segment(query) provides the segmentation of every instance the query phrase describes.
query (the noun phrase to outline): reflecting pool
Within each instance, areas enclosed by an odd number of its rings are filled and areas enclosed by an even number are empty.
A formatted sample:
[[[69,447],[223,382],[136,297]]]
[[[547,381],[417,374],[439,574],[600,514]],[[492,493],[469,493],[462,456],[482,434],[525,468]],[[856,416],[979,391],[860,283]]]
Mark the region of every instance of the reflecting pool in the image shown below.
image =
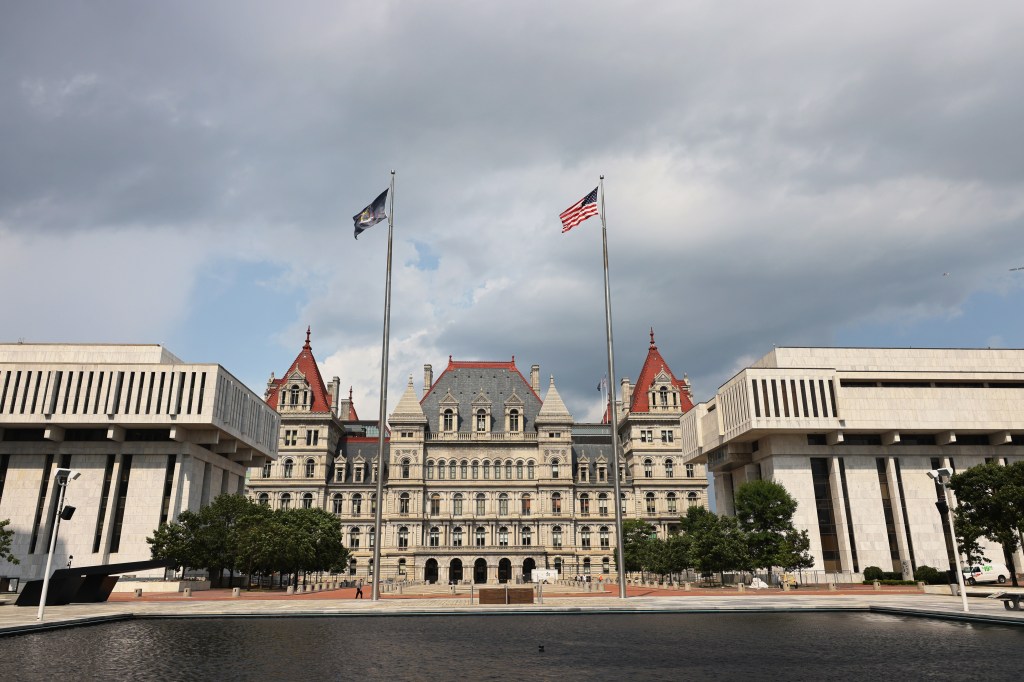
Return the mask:
[[[100,679],[167,680],[200,679],[236,680],[365,679],[414,680],[590,680],[783,679],[787,680],[914,679],[1021,679],[1024,629],[862,613],[717,614],[647,614],[276,618],[136,620],[0,639],[0,678],[5,680]]]

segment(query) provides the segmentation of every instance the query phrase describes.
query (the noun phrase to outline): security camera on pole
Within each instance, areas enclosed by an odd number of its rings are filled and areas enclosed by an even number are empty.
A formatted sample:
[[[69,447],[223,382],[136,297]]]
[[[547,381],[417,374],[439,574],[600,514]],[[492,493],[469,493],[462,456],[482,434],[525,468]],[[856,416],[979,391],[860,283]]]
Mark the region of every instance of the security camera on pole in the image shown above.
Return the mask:
[[[42,622],[47,598],[54,551],[61,520],[71,520],[76,508],[70,505],[65,507],[64,502],[66,490],[69,481],[79,479],[80,472],[65,468],[58,468],[54,475],[55,484],[60,488],[57,517],[54,519],[48,556],[44,576],[37,617],[37,621]]]
[[[949,481],[953,474],[952,468],[944,467],[936,470],[929,470],[927,475],[941,485],[944,493],[944,499],[936,502],[939,513],[947,515],[954,552],[958,565],[960,561],[960,554],[955,532],[949,486]],[[962,569],[957,565],[955,570],[964,612],[969,612]]]

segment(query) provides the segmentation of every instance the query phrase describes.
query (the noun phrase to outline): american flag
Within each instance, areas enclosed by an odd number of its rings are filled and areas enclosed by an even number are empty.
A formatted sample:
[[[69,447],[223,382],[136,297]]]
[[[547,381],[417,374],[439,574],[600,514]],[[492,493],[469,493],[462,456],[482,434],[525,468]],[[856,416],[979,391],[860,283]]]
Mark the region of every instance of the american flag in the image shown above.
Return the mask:
[[[593,191],[561,213],[559,216],[563,226],[562,232],[564,233],[591,217],[598,214],[597,197],[598,189],[596,186]]]

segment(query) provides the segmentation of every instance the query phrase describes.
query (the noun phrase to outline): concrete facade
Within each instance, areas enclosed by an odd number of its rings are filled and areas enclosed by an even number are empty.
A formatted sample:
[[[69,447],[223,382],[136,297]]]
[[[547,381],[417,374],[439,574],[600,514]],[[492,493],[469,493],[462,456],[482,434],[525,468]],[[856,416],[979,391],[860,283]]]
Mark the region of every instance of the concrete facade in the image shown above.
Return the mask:
[[[726,382],[713,397],[682,417],[684,461],[705,464],[714,474],[717,512],[732,514],[735,490],[748,480],[769,479],[782,484],[799,503],[795,524],[809,532],[816,569],[857,573],[872,565],[910,577],[918,565],[948,568],[953,561],[949,530],[934,504],[943,493],[926,472],[943,466],[958,471],[990,461],[1010,463],[1024,459],[1024,350],[950,349],[777,348]],[[1002,562],[1001,548],[987,547],[990,559]]]
[[[182,510],[197,509],[221,493],[243,493],[246,469],[276,455],[279,416],[220,365],[184,363],[159,345],[0,344],[0,519],[10,519],[9,529],[15,532],[12,549],[20,564],[0,563],[0,575],[28,580],[42,577],[60,494],[53,475],[57,468],[71,468],[82,475],[67,485],[65,504],[77,508],[72,520],[61,522],[53,568],[65,567],[72,556],[76,566],[144,560],[151,558],[147,539],[162,522],[175,520]]]

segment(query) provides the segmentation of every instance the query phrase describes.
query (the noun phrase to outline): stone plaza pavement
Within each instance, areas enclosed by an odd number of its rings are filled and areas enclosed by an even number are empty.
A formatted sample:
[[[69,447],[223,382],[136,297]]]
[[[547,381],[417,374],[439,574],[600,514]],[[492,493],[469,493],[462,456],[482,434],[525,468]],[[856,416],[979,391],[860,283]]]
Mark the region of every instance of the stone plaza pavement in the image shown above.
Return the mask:
[[[634,594],[623,600],[616,593],[577,595],[545,596],[542,604],[483,606],[469,603],[468,596],[387,597],[375,602],[368,598],[352,599],[353,590],[335,590],[318,593],[288,596],[248,594],[238,598],[214,592],[195,598],[178,595],[147,599],[125,599],[97,604],[78,604],[46,607],[44,623],[36,622],[37,608],[0,605],[0,636],[26,633],[46,629],[136,618],[262,617],[330,617],[448,615],[595,613],[631,612],[640,613],[788,612],[859,611],[1024,626],[1024,611],[1006,610],[1000,601],[977,596],[969,597],[970,614],[963,614],[960,598],[947,595],[884,591],[830,592],[825,591],[740,593],[735,592],[668,594],[631,590]]]

